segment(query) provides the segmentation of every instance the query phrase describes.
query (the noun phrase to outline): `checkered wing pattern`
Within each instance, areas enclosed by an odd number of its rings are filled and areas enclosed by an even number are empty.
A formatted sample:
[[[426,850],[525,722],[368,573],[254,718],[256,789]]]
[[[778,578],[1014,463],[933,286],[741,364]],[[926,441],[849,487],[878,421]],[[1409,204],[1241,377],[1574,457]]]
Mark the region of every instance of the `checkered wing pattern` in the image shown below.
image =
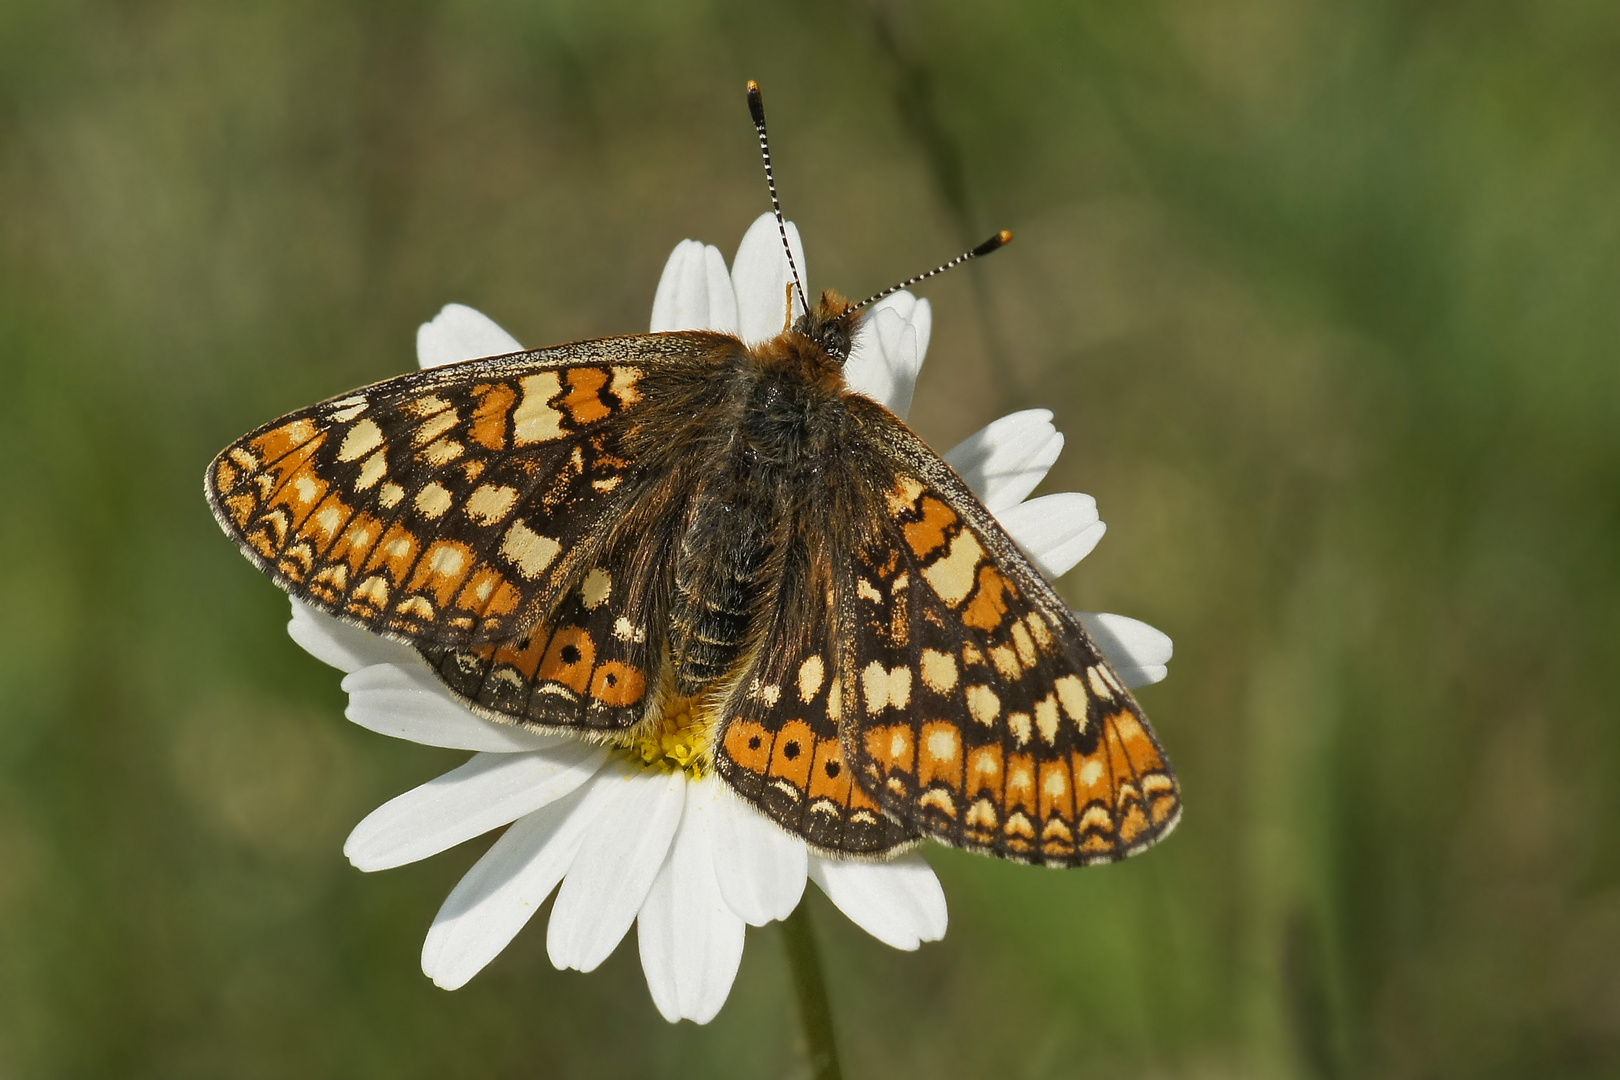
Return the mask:
[[[837,596],[849,634],[844,667],[843,747],[860,783],[889,814],[941,842],[1019,861],[1065,866],[1110,862],[1134,854],[1166,835],[1179,819],[1180,799],[1175,778],[1137,703],[1075,617],[956,474],[901,424],[875,424],[892,477],[851,560],[852,578]]]
[[[221,524],[251,560],[291,594],[327,612],[377,631],[434,648],[484,645],[519,638],[580,586],[596,561],[593,538],[631,492],[635,470],[621,448],[638,423],[646,380],[674,369],[701,369],[709,352],[731,340],[706,334],[669,334],[603,339],[407,374],[285,416],[243,437],[220,453],[207,472],[207,496]]]
[[[612,533],[591,563],[573,576],[568,592],[547,618],[517,640],[458,646],[417,645],[446,686],[474,707],[505,719],[541,727],[627,731],[642,719],[651,696],[655,695],[665,654],[675,514],[645,514],[650,504],[663,504],[659,493],[652,493],[607,529]]]

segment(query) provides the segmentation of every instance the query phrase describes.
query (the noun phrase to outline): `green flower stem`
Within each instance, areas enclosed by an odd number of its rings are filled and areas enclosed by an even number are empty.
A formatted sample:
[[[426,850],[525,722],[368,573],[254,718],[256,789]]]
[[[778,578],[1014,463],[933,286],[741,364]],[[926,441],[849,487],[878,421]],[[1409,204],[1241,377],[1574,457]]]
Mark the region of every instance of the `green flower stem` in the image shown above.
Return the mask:
[[[792,971],[807,1044],[812,1077],[816,1080],[842,1080],[826,986],[806,897],[783,923],[784,938]]]

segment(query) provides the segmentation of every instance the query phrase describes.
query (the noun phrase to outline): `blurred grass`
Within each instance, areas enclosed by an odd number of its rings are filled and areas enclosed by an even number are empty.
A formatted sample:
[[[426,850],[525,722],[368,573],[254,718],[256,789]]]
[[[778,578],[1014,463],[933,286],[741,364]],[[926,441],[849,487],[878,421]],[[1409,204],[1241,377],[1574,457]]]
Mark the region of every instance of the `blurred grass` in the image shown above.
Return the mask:
[[[913,423],[943,447],[1010,407],[1050,406],[1070,443],[1046,487],[1095,493],[1111,533],[1063,586],[1078,604],[1146,617],[1178,641],[1170,680],[1142,695],[1184,778],[1188,815],[1170,843],[1119,868],[1053,874],[931,849],[952,903],[951,934],[914,955],[876,945],[818,900],[848,1074],[1059,1077],[1596,1077],[1620,1074],[1620,419],[1620,9],[1610,4],[1151,0],[1130,4],[607,2],[57,3],[0,6],[0,1075],[17,1076],[796,1076],[803,1068],[777,933],[754,930],[732,1000],[710,1027],[666,1026],[653,1011],[631,946],[589,977],[552,971],[534,927],[465,990],[446,995],[417,973],[417,950],[432,912],[481,845],[375,878],[353,872],[339,854],[346,830],[373,805],[455,762],[456,755],[377,738],[343,723],[337,680],[284,637],[285,601],[220,538],[199,495],[202,466],[222,443],[272,415],[411,366],[413,328],[450,299],[477,305],[531,345],[644,327],[661,260],[686,235],[732,248],[765,201],[740,90],[747,76],[765,84],[785,202],[805,232],[814,283],[864,295],[1006,225],[1020,238],[1005,254],[929,285],[937,328]]]

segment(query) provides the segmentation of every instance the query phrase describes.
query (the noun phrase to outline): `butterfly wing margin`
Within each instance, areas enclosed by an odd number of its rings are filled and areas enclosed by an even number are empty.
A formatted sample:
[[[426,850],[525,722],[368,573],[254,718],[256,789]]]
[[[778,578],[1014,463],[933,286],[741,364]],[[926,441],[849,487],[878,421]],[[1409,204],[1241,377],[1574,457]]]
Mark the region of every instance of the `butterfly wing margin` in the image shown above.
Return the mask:
[[[893,480],[873,501],[850,561],[856,572],[840,599],[858,669],[846,704],[845,751],[865,788],[888,812],[941,842],[1018,861],[1068,866],[1110,862],[1135,854],[1168,834],[1179,820],[1181,802],[1175,777],[1138,704],[1070,610],[951,468],[884,409],[851,401],[882,457],[870,463],[877,476],[886,466]]]
[[[281,417],[229,445],[210,466],[204,487],[216,517],[250,560],[288,592],[315,607],[380,633],[431,646],[471,645],[515,637],[558,602],[583,557],[578,542],[616,508],[633,468],[619,444],[637,422],[648,381],[669,375],[693,384],[715,354],[742,346],[728,335],[685,332],[600,339],[406,374]]]

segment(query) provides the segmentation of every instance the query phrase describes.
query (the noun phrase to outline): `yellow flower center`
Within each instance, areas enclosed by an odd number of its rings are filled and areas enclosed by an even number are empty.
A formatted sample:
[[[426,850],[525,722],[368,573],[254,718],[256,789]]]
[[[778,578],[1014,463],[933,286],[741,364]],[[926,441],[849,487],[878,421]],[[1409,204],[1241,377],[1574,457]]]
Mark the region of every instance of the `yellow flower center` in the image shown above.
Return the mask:
[[[665,771],[681,769],[693,779],[700,779],[711,765],[710,755],[713,739],[713,725],[708,712],[697,698],[681,698],[672,702],[660,714],[633,736],[627,750],[647,768],[657,767]]]

